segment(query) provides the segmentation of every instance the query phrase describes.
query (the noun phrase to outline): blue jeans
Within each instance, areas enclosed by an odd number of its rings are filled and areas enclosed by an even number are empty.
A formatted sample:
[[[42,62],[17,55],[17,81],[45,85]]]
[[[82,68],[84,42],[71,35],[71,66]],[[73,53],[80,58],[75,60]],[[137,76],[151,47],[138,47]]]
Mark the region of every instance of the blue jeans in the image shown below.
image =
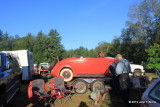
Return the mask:
[[[114,90],[114,93],[118,95],[119,93],[119,80],[118,76],[113,75],[112,78],[112,82]]]

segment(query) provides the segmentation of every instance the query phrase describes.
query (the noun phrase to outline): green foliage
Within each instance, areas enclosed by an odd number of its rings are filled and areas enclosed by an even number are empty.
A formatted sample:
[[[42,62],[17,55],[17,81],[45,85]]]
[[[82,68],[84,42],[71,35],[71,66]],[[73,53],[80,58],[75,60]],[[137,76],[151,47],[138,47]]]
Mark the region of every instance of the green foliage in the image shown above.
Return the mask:
[[[100,52],[98,51],[102,51],[104,55],[104,56],[108,57],[107,52],[108,54],[109,49],[111,46],[111,44],[109,43],[107,43],[103,41],[104,42],[99,42],[97,47],[95,49],[96,53]]]
[[[81,46],[80,47],[74,50],[73,49],[66,51],[66,57],[65,55],[66,58],[73,57],[80,57],[78,58],[83,57],[97,57],[98,55],[97,54],[98,52],[94,49],[88,50],[88,49]]]
[[[122,32],[120,37],[114,39],[109,50],[107,54],[111,56],[115,56],[118,53],[122,54],[124,58],[128,59],[130,61],[134,61],[132,62],[137,63],[146,62],[148,57],[146,52],[145,49],[147,49],[152,45],[155,43],[160,44],[160,2],[159,0],[143,0],[142,2],[134,4],[134,5],[130,7],[128,16],[130,20],[126,21],[126,28],[121,30],[123,31]]]
[[[147,52],[149,57],[148,60],[147,67],[148,69],[152,69],[154,67],[158,69],[159,71],[160,69],[160,45],[155,43],[152,47],[151,45],[149,49],[146,49],[146,53]]]
[[[10,35],[6,32],[4,35],[3,33],[0,29],[0,38],[1,36],[0,41],[0,51],[2,51],[4,47],[5,50],[12,50],[13,48],[13,44],[14,40],[13,36],[8,36]]]
[[[47,55],[50,62],[54,59],[58,58],[56,57],[58,56],[62,56],[62,54],[63,50],[64,52],[63,47],[61,44],[61,37],[60,37],[58,32],[56,31],[58,30],[55,30],[51,29],[48,35],[48,40],[47,45],[48,43],[47,47],[46,52],[50,53]]]
[[[57,56],[63,57],[61,56],[64,54],[62,54],[64,50],[62,45],[61,44],[61,37],[60,37],[58,32],[55,30],[51,29],[48,35],[43,34],[43,33],[41,30],[37,35],[37,36],[35,40],[35,44],[33,48],[34,58],[35,62],[38,64],[42,62],[47,62],[51,63],[53,60],[57,58]]]
[[[120,53],[120,38],[116,38],[112,41],[111,45],[110,45],[108,50],[106,54],[107,56],[114,57],[116,56],[116,54]]]

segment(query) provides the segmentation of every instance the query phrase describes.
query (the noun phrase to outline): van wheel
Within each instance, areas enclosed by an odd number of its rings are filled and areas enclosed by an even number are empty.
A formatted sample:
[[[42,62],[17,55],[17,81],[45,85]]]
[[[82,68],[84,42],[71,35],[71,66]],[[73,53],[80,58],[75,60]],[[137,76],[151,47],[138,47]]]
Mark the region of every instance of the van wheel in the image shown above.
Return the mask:
[[[68,68],[65,68],[60,71],[60,76],[62,76],[63,77],[65,82],[71,81],[73,78],[73,74],[72,70]]]
[[[88,84],[83,80],[77,80],[74,84],[74,88],[75,92],[79,94],[83,94],[87,92],[88,88]]]
[[[96,80],[92,82],[91,85],[91,91],[93,91],[95,89],[103,89],[104,87],[104,82],[100,80]]]

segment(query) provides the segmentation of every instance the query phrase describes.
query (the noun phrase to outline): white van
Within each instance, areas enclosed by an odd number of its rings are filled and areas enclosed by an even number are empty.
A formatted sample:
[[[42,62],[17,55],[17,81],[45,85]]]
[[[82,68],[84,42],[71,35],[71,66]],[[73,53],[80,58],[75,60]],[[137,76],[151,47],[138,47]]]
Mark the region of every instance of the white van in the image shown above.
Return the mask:
[[[27,50],[17,50],[15,51],[2,51],[5,53],[9,53],[14,56],[14,55],[17,56],[17,59],[21,68],[22,68],[22,80],[31,80],[33,78],[34,72],[34,66],[33,57],[33,53],[31,51]]]

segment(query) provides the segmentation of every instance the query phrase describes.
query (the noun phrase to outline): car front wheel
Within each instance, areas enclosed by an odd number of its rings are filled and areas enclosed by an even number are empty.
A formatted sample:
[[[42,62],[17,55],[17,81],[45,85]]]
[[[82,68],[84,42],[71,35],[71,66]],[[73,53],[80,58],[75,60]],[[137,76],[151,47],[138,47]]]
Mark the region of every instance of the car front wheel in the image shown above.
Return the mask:
[[[73,78],[73,73],[71,69],[69,68],[65,68],[61,70],[60,75],[61,76],[63,77],[65,82],[71,81]]]

